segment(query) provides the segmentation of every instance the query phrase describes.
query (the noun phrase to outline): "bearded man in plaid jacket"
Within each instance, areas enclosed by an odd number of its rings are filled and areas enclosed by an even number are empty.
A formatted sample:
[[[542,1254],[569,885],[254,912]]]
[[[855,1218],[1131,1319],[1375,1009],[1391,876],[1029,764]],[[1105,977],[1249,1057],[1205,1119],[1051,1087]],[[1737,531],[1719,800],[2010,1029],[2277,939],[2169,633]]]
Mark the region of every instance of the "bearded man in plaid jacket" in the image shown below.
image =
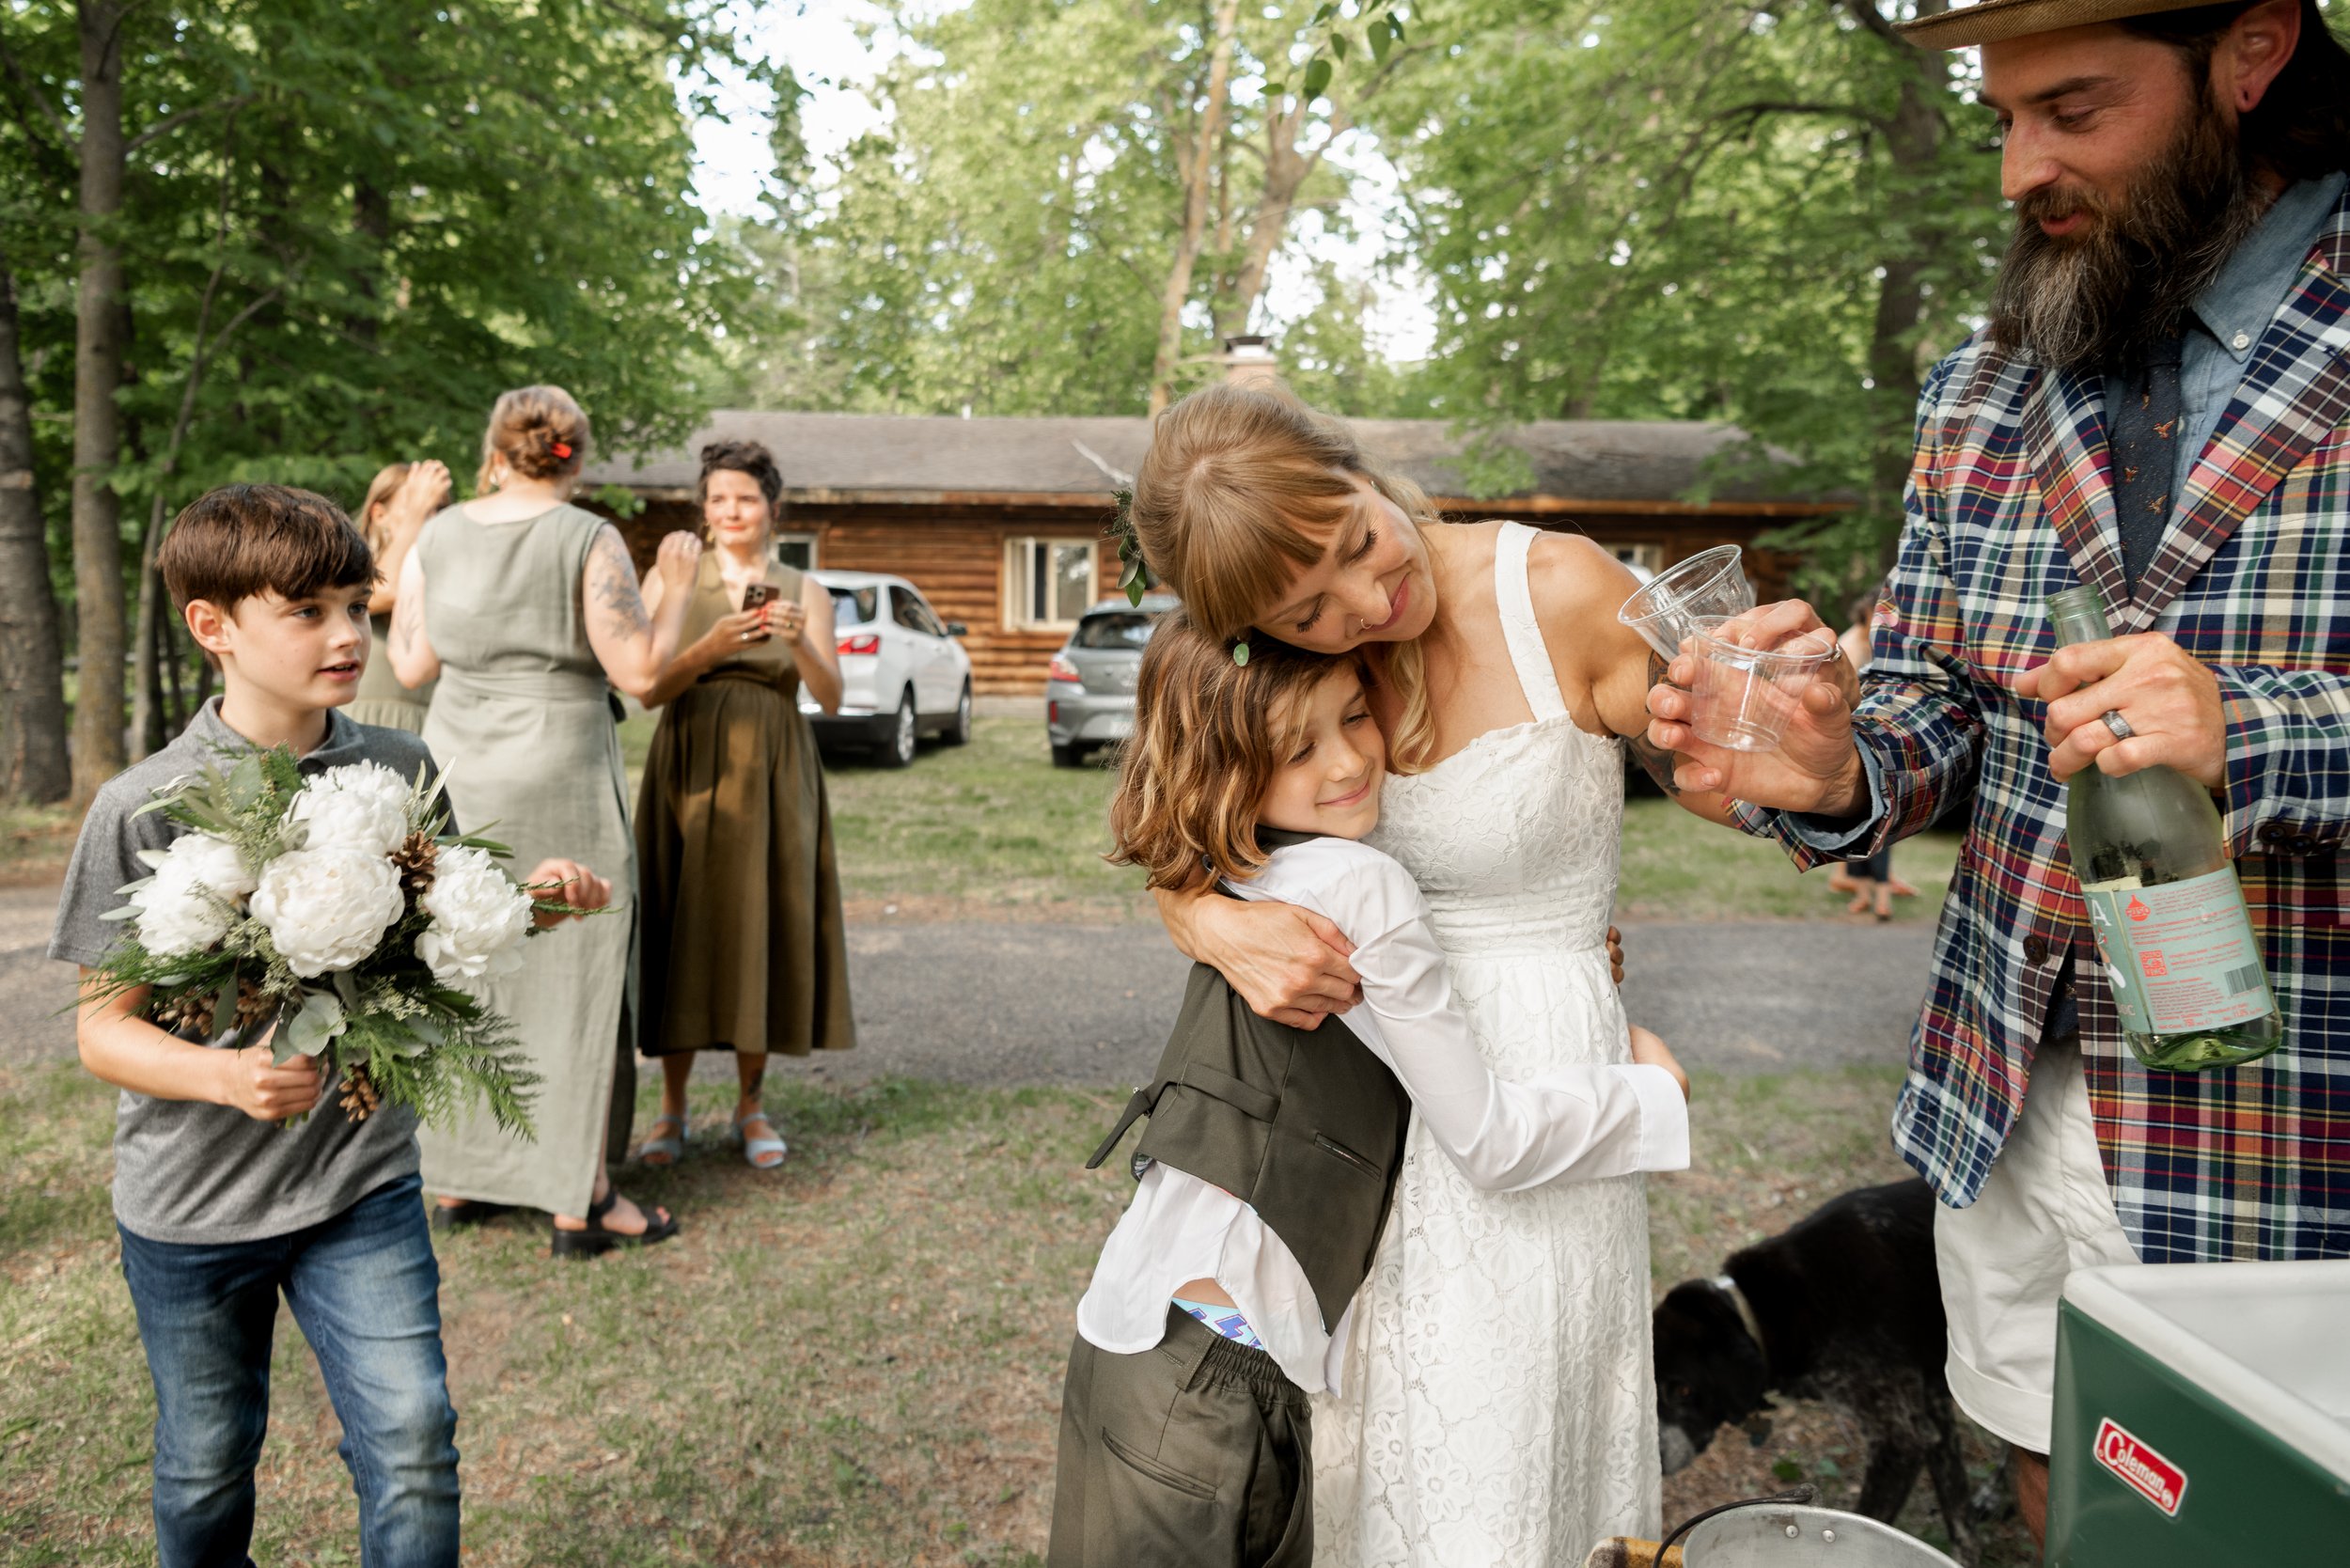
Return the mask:
[[[2069,1268],[2107,1262],[2350,1256],[2350,909],[2336,861],[2350,823],[2350,61],[2311,0],[2247,0],[2189,9],[2167,0],[1987,0],[1912,24],[1926,47],[1982,44],[1983,98],[2003,123],[2002,190],[2018,210],[1988,329],[1935,367],[1924,389],[1899,559],[1875,614],[1868,675],[1818,684],[1779,752],[1740,756],[1707,745],[1687,729],[1689,667],[1653,690],[1651,741],[1680,752],[1676,783],[1738,799],[1743,826],[1778,838],[1800,866],[1875,851],[1964,803],[1970,821],[1936,936],[1932,980],[1894,1119],[1894,1143],[1943,1198],[1936,1239],[1951,1336],[1950,1384],[1962,1408],[2018,1449],[2018,1493],[2036,1534],[2044,1502],[2058,1293]],[[2170,765],[2215,792],[2288,1034],[2282,1048],[2253,1064],[2196,1074],[2146,1070],[2123,1045],[2066,849],[2064,780],[2086,766],[2116,774]],[[2056,651],[2045,598],[2092,584],[2114,610],[2115,638]],[[1756,612],[1758,644],[1819,627],[1810,606],[1790,603]]]

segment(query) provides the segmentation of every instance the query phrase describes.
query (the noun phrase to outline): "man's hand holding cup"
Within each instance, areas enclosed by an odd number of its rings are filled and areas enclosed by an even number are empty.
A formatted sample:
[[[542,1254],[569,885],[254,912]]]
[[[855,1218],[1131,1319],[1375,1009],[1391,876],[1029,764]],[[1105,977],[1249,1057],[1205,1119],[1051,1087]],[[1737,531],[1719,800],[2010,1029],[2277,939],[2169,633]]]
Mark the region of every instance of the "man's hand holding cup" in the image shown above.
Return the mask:
[[[1802,690],[1788,716],[1778,746],[1767,751],[1737,751],[1702,740],[1693,728],[1700,655],[1686,645],[1648,695],[1649,741],[1679,754],[1673,780],[1681,790],[1713,792],[1762,807],[1839,817],[1856,815],[1866,803],[1866,784],[1850,720],[1859,695],[1858,675],[1841,656],[1832,658]],[[1807,603],[1785,601],[1761,606],[1723,623],[1712,633],[1719,639],[1753,649],[1778,650],[1802,640],[1832,643],[1834,635]]]

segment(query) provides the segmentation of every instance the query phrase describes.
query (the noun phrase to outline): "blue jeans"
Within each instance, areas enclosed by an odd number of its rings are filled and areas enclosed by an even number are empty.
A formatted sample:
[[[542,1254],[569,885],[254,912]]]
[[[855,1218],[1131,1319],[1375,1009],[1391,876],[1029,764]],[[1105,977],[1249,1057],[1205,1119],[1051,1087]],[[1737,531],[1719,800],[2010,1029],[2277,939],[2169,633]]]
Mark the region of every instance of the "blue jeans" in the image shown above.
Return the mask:
[[[255,1470],[266,1430],[273,1333],[280,1291],[315,1354],[345,1435],[340,1450],[358,1497],[361,1560],[366,1568],[451,1568],[460,1556],[458,1461],[437,1307],[438,1275],[416,1176],[379,1188],[330,1220],[286,1235],[222,1245],[159,1243],[121,1231],[123,1264],[157,1396],[153,1504],[162,1568],[239,1568],[247,1563],[255,1514]]]

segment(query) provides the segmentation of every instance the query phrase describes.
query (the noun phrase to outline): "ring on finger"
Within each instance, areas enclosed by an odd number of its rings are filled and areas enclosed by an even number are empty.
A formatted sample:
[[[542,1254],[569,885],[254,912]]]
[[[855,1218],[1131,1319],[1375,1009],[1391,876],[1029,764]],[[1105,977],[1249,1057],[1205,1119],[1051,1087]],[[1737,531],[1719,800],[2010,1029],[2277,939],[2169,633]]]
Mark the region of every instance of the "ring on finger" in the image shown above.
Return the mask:
[[[2126,719],[2118,710],[2108,710],[2101,715],[2101,720],[2117,739],[2125,741],[2134,737],[2135,731]]]

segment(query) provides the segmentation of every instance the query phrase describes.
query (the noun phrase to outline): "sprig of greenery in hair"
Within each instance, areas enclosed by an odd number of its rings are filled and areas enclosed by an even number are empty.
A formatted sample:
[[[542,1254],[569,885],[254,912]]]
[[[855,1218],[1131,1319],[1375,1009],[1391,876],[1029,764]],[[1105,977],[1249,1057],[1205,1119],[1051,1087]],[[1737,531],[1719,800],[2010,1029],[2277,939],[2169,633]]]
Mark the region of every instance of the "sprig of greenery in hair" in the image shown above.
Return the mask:
[[[1138,606],[1149,589],[1156,585],[1144,556],[1132,515],[1134,493],[1130,485],[1120,487],[1115,494],[1116,510],[1107,527],[1106,533],[1115,540],[1121,570],[1119,586],[1128,598],[1130,605]]]

